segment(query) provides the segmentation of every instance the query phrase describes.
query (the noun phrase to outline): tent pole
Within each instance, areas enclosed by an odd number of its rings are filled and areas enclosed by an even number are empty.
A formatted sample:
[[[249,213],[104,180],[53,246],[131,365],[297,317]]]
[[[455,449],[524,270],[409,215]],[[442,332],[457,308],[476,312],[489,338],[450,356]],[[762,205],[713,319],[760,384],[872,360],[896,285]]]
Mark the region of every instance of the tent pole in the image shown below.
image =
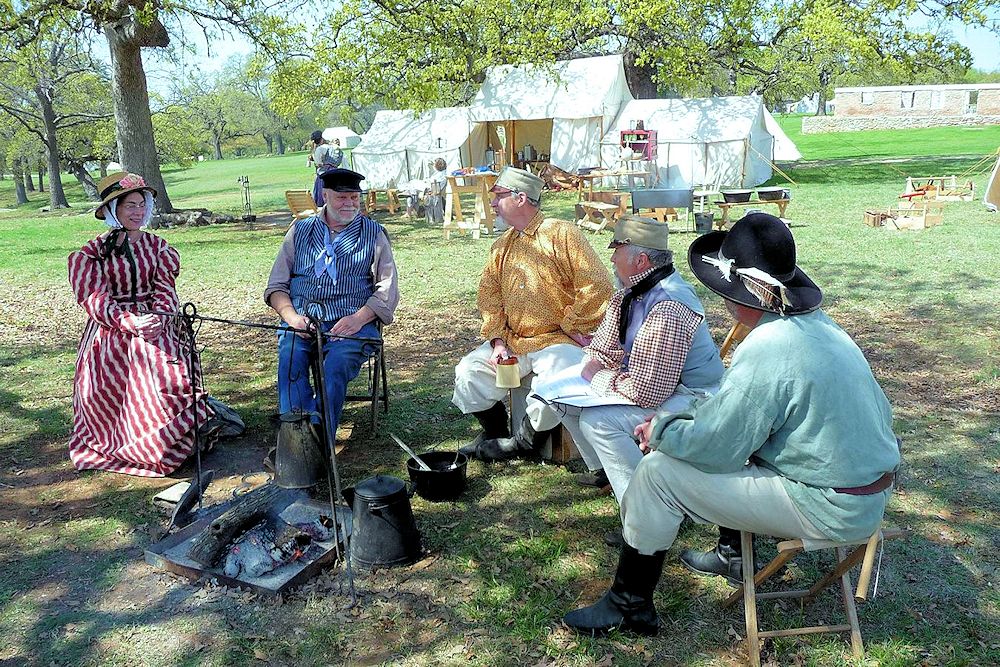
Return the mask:
[[[743,162],[741,166],[741,179],[740,188],[745,187],[746,173],[746,168],[747,162],[750,156],[749,147],[749,139],[745,138],[743,141],[745,149],[744,153],[745,157]]]
[[[599,132],[597,142],[597,151],[598,163],[600,167],[604,168],[603,158],[601,148],[601,141],[603,137],[604,133],[603,120],[603,115],[599,117]],[[551,147],[550,149],[550,155],[551,153]],[[550,143],[551,145],[551,138]]]

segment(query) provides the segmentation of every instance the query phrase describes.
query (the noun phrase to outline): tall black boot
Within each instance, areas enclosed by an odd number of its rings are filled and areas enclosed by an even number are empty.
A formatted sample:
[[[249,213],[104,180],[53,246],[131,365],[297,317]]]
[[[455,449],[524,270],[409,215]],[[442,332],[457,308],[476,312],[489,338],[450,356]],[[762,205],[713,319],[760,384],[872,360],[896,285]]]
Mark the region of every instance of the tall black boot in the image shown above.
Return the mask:
[[[517,458],[535,458],[539,456],[542,447],[550,435],[550,431],[537,431],[531,426],[529,418],[525,414],[514,437],[486,439],[478,446],[474,457],[486,462],[511,460]]]
[[[479,446],[483,441],[510,437],[510,432],[507,411],[503,403],[499,401],[485,411],[471,413],[479,422],[483,430],[474,440],[460,448],[460,452],[470,457],[474,457]]]
[[[719,542],[713,550],[706,552],[700,552],[692,550],[684,550],[680,556],[680,561],[690,570],[701,575],[712,576],[716,575],[722,576],[733,586],[742,586],[742,560],[741,537],[740,531],[719,526]]]
[[[645,635],[655,635],[659,628],[659,619],[653,603],[653,592],[661,576],[666,551],[660,551],[648,556],[641,554],[626,543],[622,548],[616,575],[609,591],[593,605],[572,611],[564,616],[563,621],[576,632],[595,636],[604,634],[613,629],[618,628]]]

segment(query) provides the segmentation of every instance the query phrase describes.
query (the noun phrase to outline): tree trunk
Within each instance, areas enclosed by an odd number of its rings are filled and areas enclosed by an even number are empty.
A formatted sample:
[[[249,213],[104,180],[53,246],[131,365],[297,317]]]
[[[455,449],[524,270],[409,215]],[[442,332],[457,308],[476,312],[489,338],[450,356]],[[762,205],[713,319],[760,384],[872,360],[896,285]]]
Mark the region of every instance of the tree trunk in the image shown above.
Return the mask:
[[[272,135],[263,132],[263,137],[265,141],[267,148],[267,154],[273,154],[274,143],[274,139]]]
[[[24,182],[24,168],[21,158],[14,158],[12,165],[12,174],[14,182],[17,202],[18,205],[27,204],[29,201],[26,194]]]
[[[160,21],[154,18],[150,25],[144,26],[130,19],[106,23],[102,26],[107,37],[112,61],[112,93],[116,126],[116,142],[123,170],[141,175],[147,184],[156,190],[155,207],[158,212],[170,212],[174,210],[161,175],[151,119],[147,86],[141,55],[141,47],[162,47],[169,44],[169,36]]]
[[[41,111],[47,156],[47,165],[50,178],[49,192],[51,209],[64,208],[69,207],[63,188],[61,178],[55,116],[52,101],[52,91],[46,89],[41,86],[36,86],[35,93]],[[40,168],[39,175],[39,182],[42,183],[42,173]]]
[[[818,116],[826,116],[827,88],[830,82],[831,76],[829,71],[825,69],[821,69],[819,73],[819,83],[818,102],[816,114]]]
[[[275,139],[277,144],[277,151],[278,155],[285,155],[286,149],[283,137],[280,132],[275,135]]]
[[[23,174],[24,186],[28,192],[36,192],[29,165],[25,164]]]
[[[636,54],[629,52],[624,56],[624,65],[627,83],[631,92],[636,99],[653,99],[657,98],[658,93],[656,84],[653,80],[656,68],[648,64],[640,67],[635,64]]]
[[[45,192],[44,180],[45,170],[44,162],[40,159],[37,164],[38,186],[38,192]]]
[[[100,162],[100,175],[101,179],[105,178],[108,174],[108,163],[102,159]]]
[[[223,160],[223,156],[221,146],[221,138],[217,135],[213,134],[213,141],[212,139],[215,160]]]
[[[97,186],[92,177],[82,164],[74,161],[69,164],[69,168],[81,185],[88,198],[92,201],[101,201]]]

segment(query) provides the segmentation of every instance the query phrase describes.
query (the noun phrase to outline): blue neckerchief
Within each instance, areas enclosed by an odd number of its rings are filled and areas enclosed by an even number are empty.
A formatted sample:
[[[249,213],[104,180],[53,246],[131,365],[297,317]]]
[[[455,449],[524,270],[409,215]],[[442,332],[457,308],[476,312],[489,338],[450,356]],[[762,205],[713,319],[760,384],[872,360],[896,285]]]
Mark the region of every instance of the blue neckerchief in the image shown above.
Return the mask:
[[[320,277],[324,272],[328,274],[333,283],[337,284],[336,251],[336,244],[332,241],[329,228],[324,224],[323,228],[324,236],[324,247],[317,256],[314,266],[315,276]]]

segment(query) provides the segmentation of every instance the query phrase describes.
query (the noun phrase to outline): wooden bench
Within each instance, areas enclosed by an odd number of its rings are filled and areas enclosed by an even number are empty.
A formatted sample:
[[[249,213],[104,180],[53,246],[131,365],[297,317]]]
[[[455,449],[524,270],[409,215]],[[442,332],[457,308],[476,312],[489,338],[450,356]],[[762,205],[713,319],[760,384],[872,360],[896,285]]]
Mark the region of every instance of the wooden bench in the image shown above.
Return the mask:
[[[394,188],[386,189],[372,189],[365,192],[365,203],[367,212],[374,212],[379,205],[378,200],[378,194],[381,193],[385,195],[386,201],[386,207],[389,213],[393,216],[402,207],[398,197],[398,190]]]
[[[886,209],[865,211],[864,222],[867,226],[877,227],[883,226],[899,230],[919,230],[938,225],[943,221],[944,202],[915,199],[908,202],[901,202],[899,206]]]
[[[719,230],[723,230],[730,221],[729,217],[731,208],[743,208],[750,207],[757,208],[766,205],[774,205],[778,207],[778,217],[783,218],[790,199],[779,199],[777,200],[757,200],[745,202],[714,202],[722,211],[722,215],[720,219],[715,222]]]
[[[311,192],[306,190],[291,190],[285,191],[286,201],[291,212],[293,221],[303,219],[315,215],[318,211],[317,203],[313,200]]]
[[[577,205],[584,211],[584,216],[577,220],[576,223],[579,227],[592,231],[596,234],[609,226],[614,227],[618,218],[622,212],[622,206],[608,203],[598,202],[581,202]]]

